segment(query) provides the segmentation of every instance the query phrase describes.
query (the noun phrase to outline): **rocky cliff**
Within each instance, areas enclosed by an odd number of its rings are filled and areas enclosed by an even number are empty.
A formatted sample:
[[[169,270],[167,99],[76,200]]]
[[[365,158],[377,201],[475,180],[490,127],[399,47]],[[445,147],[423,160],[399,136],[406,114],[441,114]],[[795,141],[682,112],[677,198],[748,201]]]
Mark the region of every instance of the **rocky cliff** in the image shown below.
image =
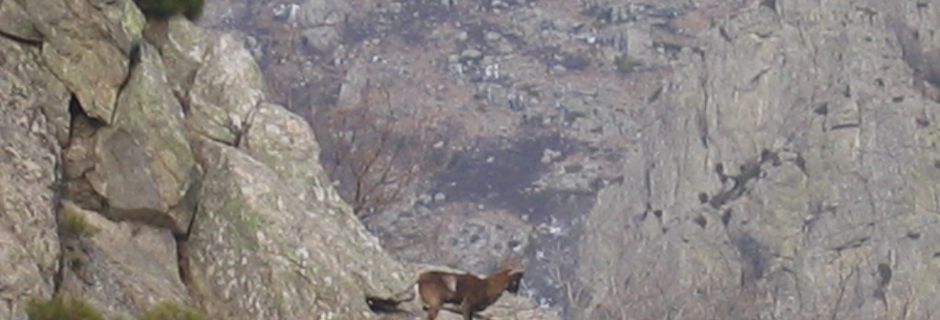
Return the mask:
[[[0,313],[23,320],[23,302],[59,291],[75,292],[117,315],[132,315],[159,300],[192,304],[217,317],[296,317],[299,313],[355,319],[369,315],[362,296],[386,294],[403,285],[413,270],[388,257],[337,198],[315,156],[321,150],[302,115],[356,102],[356,92],[368,81],[384,84],[392,94],[390,105],[427,111],[451,121],[452,135],[445,145],[454,155],[449,165],[416,186],[398,206],[364,221],[390,253],[404,260],[448,265],[481,272],[502,256],[524,252],[529,258],[525,290],[542,305],[559,306],[569,319],[926,319],[937,313],[940,260],[938,217],[940,70],[940,6],[935,1],[679,0],[549,0],[435,1],[403,0],[209,1],[199,28],[180,18],[163,25],[148,25],[129,1],[0,1],[0,99],[5,112],[0,119],[0,299]],[[492,309],[497,318],[534,319],[554,317],[520,298],[516,307]],[[93,228],[69,227],[76,216]]]
[[[210,319],[365,319],[377,317],[367,306],[365,296],[391,296],[414,278],[409,268],[387,254],[338,196],[319,165],[319,147],[308,122],[268,99],[264,76],[241,40],[223,33],[203,30],[184,18],[149,22],[131,0],[105,1],[83,0],[56,1],[8,0],[0,3],[0,215],[0,319],[25,320],[28,302],[61,293],[80,297],[112,317],[132,318],[160,301],[195,306]],[[517,313],[502,311],[509,318]]]
[[[730,314],[747,319],[896,319],[926,317],[936,313],[938,253],[937,210],[938,152],[935,140],[939,101],[929,80],[936,50],[940,11],[936,2],[830,1],[760,1],[719,16],[709,16],[708,7],[692,10],[672,21],[675,32],[690,39],[677,45],[663,92],[643,107],[639,122],[647,124],[634,147],[624,154],[630,161],[622,169],[628,181],[601,191],[584,227],[577,277],[589,293],[573,303],[577,317],[589,319],[636,317],[698,318],[702,313],[717,318]],[[704,18],[703,26],[680,23]]]
[[[366,79],[387,84],[397,106],[418,106],[455,119],[454,160],[399,210],[366,221],[385,243],[404,259],[478,268],[508,249],[523,246],[532,259],[527,284],[532,294],[548,304],[564,306],[570,319],[869,319],[924,318],[937,313],[938,219],[937,181],[940,176],[937,145],[940,5],[936,1],[660,0],[327,1],[283,1],[269,6],[229,0],[226,12],[204,22],[214,28],[240,30],[254,47],[266,73],[297,81],[278,86],[278,99],[314,101],[297,109],[349,104],[349,91]],[[444,235],[415,232],[429,228],[451,231]],[[296,31],[302,42],[280,36]],[[321,84],[342,78],[335,88]]]

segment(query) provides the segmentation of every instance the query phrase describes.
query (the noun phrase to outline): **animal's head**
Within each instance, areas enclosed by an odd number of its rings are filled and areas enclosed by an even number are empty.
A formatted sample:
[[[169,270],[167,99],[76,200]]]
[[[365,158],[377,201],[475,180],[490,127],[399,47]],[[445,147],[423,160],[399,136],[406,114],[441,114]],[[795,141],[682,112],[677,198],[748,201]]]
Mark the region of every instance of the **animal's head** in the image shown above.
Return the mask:
[[[520,257],[516,257],[512,258],[509,258],[503,261],[500,265],[499,271],[500,277],[503,282],[504,290],[514,294],[518,293],[525,270],[522,264],[522,261]]]
[[[522,279],[524,274],[524,270],[516,270],[518,271],[508,273],[509,281],[505,290],[513,294],[517,294],[521,285]]]

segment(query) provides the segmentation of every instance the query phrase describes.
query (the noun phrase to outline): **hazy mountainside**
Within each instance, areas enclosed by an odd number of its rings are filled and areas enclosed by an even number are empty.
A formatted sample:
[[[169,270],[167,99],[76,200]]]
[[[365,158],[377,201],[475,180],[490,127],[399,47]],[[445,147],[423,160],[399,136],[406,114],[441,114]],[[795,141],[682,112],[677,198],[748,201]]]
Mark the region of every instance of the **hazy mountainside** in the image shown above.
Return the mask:
[[[656,318],[869,319],[924,318],[937,313],[938,231],[940,159],[937,147],[940,74],[940,5],[934,1],[813,1],[795,0],[685,1],[617,0],[367,1],[278,1],[262,4],[234,0],[217,2],[204,25],[240,32],[272,81],[272,97],[300,113],[355,103],[355,92],[368,80],[388,86],[394,106],[424,110],[451,119],[453,160],[396,209],[365,221],[389,249],[406,259],[475,269],[521,245],[530,256],[527,288],[542,302],[566,306],[570,318],[591,319]]]
[[[318,159],[319,147],[307,122],[281,106],[270,102],[261,71],[240,40],[227,34],[203,30],[182,18],[149,23],[132,1],[54,0],[0,0],[0,176],[0,319],[23,320],[28,301],[64,294],[80,297],[112,317],[130,318],[162,301],[194,306],[213,319],[376,319],[366,304],[366,295],[389,296],[405,287],[414,277],[413,269],[392,258],[353,215],[326,178]],[[495,319],[529,318],[541,313],[520,297],[503,301]],[[410,318],[406,313],[386,319]]]
[[[934,1],[678,0],[403,1],[345,0],[267,1],[209,0],[200,28],[181,18],[150,26],[131,0],[0,0],[0,316],[21,320],[27,300],[62,292],[79,295],[113,315],[133,315],[162,300],[194,305],[213,318],[370,318],[365,295],[385,296],[405,286],[414,270],[395,259],[447,265],[482,272],[504,256],[524,252],[529,257],[525,288],[539,303],[565,307],[569,319],[920,319],[936,315],[940,269],[940,194],[940,124],[940,5]],[[440,144],[453,155],[446,165],[412,188],[399,204],[360,223],[340,198],[320,163],[316,111],[355,103],[367,83],[381,83],[391,92],[391,105],[419,116],[433,115],[451,136]],[[495,319],[556,319],[523,298],[508,298],[490,311]]]

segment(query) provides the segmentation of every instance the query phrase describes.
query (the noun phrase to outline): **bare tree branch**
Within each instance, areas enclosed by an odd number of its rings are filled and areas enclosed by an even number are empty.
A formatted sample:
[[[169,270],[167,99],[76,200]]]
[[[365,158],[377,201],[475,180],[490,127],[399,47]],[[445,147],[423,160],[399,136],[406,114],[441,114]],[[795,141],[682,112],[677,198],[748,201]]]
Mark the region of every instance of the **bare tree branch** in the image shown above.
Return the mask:
[[[324,157],[323,161],[332,180],[338,182],[337,190],[352,206],[355,213],[360,217],[380,212],[386,207],[402,200],[421,178],[427,177],[446,163],[450,153],[445,150],[434,152],[433,144],[443,138],[445,132],[430,125],[436,119],[415,109],[403,113],[392,104],[392,96],[387,88],[375,85],[372,81],[368,81],[359,94],[359,103],[337,106],[319,113],[318,117],[324,126],[321,130]]]

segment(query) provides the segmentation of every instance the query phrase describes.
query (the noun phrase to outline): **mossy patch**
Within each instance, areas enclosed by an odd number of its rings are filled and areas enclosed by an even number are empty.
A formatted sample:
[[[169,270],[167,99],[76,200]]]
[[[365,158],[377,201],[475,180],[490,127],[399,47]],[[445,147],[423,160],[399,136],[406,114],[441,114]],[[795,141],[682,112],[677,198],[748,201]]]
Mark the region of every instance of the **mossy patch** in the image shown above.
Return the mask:
[[[927,132],[922,136],[923,143],[929,147],[935,150],[940,150],[940,126],[934,126],[926,128]]]
[[[101,313],[90,304],[79,298],[64,295],[60,295],[45,301],[39,300],[35,300],[29,303],[27,307],[27,315],[30,320],[104,320],[105,318]]]
[[[91,304],[80,298],[68,295],[58,295],[51,299],[47,300],[36,299],[29,303],[26,310],[29,320],[95,320],[118,319],[105,316]],[[162,302],[149,309],[140,316],[137,320],[205,320],[206,318],[202,313],[190,307],[171,302]]]
[[[235,230],[233,239],[238,246],[247,250],[253,251],[260,250],[262,245],[257,236],[260,231],[266,234],[272,234],[265,231],[263,220],[257,213],[247,209],[246,204],[236,201],[231,201],[222,208],[230,213],[238,213],[233,215],[229,215],[225,217]]]
[[[133,5],[128,5],[129,9],[128,10],[124,10],[124,14],[121,18],[121,24],[128,34],[132,35],[135,39],[139,39],[142,35],[146,22],[145,18],[140,11],[134,10]]]
[[[86,237],[90,237],[99,232],[99,229],[89,223],[84,215],[76,210],[77,208],[66,206],[63,210],[59,226],[61,234],[64,235],[79,238]]]

